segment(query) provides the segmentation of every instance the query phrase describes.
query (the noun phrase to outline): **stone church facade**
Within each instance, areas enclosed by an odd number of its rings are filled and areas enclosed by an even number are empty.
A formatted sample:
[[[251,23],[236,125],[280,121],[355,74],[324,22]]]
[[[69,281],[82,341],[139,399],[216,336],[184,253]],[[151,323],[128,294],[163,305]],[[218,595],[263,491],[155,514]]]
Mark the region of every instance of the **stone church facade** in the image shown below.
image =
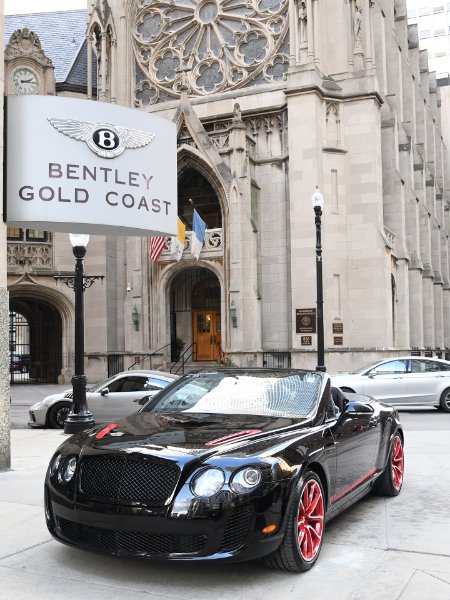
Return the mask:
[[[315,368],[317,334],[302,328],[301,314],[310,314],[316,303],[315,230],[311,196],[318,185],[325,199],[322,226],[325,342],[325,363],[330,373],[355,368],[374,359],[416,351],[443,356],[450,352],[449,195],[448,151],[441,131],[440,94],[434,74],[428,72],[426,51],[419,51],[417,27],[407,25],[405,0],[107,0],[90,2],[86,40],[82,49],[87,73],[81,89],[42,83],[39,93],[82,96],[132,107],[174,121],[178,132],[178,213],[187,226],[186,248],[179,263],[172,258],[170,237],[157,263],[149,260],[149,239],[93,236],[87,250],[86,272],[105,276],[105,281],[86,291],[86,372],[91,382],[105,376],[112,358],[119,357],[124,370],[139,360],[139,367],[167,366],[182,349],[198,365],[228,359],[241,366],[273,365]],[[71,248],[63,234],[49,234],[50,263],[38,268],[32,259],[13,264],[18,250],[8,253],[8,286],[18,315],[24,299],[39,298],[59,314],[60,374],[68,377],[73,369],[73,301],[70,291],[56,287],[52,275],[73,270]],[[194,207],[207,224],[205,243],[198,261],[189,251]],[[7,46],[5,80],[8,86],[8,50]]]

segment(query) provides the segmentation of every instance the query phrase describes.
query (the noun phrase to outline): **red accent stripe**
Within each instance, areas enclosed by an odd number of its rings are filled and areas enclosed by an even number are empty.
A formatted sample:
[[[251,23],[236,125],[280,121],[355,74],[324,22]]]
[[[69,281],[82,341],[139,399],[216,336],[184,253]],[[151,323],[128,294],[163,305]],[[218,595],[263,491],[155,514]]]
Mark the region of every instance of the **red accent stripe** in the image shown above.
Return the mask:
[[[95,439],[100,439],[102,438],[108,433],[112,430],[117,427],[117,424],[113,423],[111,423],[105,427],[100,431],[96,434]]]
[[[338,492],[330,498],[330,503],[333,503],[340,499],[365,481],[369,479],[372,475],[376,473],[376,468],[373,468],[366,474],[361,477]]]
[[[246,430],[227,435],[207,442],[204,446],[213,446],[218,445],[224,442],[241,438],[250,435],[262,432],[258,429],[253,429],[251,430]]]

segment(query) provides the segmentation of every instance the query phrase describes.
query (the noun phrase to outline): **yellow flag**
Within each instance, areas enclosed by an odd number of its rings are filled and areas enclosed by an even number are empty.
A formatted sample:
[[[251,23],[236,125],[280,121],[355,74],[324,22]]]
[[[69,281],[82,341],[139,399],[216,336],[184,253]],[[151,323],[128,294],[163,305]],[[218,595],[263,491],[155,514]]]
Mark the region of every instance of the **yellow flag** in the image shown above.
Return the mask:
[[[178,234],[176,238],[172,236],[172,255],[175,260],[179,261],[181,258],[184,250],[185,240],[185,234],[186,228],[184,224],[178,216]]]

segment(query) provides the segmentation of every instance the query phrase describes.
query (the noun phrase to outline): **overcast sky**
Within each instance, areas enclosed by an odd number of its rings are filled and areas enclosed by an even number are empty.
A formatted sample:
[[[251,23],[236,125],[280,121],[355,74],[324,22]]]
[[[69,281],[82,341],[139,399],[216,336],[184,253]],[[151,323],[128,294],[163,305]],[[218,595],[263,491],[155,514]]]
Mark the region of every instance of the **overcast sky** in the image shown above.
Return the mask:
[[[4,0],[4,10],[5,14],[21,14],[37,12],[46,12],[72,10],[74,9],[87,8],[88,0]]]

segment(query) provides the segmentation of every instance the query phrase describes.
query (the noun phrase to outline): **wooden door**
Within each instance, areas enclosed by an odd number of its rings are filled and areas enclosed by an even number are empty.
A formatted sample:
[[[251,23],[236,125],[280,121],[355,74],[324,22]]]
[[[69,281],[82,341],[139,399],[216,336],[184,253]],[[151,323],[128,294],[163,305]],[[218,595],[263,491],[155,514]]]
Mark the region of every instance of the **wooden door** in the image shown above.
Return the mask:
[[[197,356],[197,360],[214,360],[218,358],[219,354],[221,332],[220,331],[220,312],[216,311],[198,310],[193,312],[193,339],[196,346]]]

